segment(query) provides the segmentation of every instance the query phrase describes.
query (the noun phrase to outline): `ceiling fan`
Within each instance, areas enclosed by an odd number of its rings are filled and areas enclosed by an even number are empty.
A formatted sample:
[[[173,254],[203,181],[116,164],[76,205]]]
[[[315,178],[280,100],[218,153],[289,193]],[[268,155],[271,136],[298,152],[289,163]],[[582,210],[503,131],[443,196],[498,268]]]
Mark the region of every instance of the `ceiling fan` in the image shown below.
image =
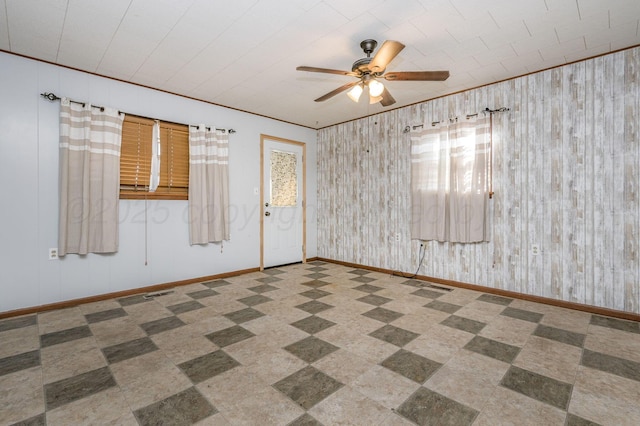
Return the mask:
[[[316,72],[343,75],[356,77],[357,80],[346,84],[316,99],[315,102],[322,102],[346,90],[350,89],[347,95],[356,103],[366,87],[369,91],[370,103],[380,102],[383,106],[389,106],[396,102],[389,92],[378,79],[384,79],[390,81],[445,81],[449,76],[449,71],[401,71],[385,73],[387,65],[404,49],[405,45],[397,41],[386,40],[372,58],[371,56],[377,45],[377,41],[372,39],[361,41],[360,45],[367,57],[356,60],[353,64],[351,72],[331,69],[304,66],[300,66],[295,69],[301,71]]]

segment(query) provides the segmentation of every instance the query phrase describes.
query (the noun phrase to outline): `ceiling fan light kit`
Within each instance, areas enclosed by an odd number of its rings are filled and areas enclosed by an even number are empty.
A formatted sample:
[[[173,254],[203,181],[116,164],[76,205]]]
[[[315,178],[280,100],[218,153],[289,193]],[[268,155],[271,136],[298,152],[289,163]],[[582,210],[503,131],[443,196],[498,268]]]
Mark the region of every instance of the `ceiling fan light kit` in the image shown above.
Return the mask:
[[[371,56],[377,45],[377,41],[370,39],[361,41],[360,45],[367,57],[356,60],[353,64],[351,72],[338,70],[305,66],[295,68],[300,71],[315,72],[344,75],[358,78],[358,81],[346,84],[316,99],[315,102],[322,102],[348,89],[347,96],[355,102],[358,102],[366,86],[368,88],[370,105],[379,102],[384,106],[389,106],[396,102],[387,89],[378,79],[383,78],[389,81],[445,81],[449,76],[449,71],[398,71],[385,74],[386,68],[391,61],[396,57],[405,46],[401,42],[386,40],[372,58]]]

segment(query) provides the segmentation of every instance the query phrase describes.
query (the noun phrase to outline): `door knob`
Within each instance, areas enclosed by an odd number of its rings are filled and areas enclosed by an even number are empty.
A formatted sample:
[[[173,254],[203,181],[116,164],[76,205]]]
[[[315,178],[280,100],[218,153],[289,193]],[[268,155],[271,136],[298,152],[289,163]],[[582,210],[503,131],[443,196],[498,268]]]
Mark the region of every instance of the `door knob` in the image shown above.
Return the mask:
[[[270,216],[271,213],[268,211],[266,213],[265,211],[265,216]]]

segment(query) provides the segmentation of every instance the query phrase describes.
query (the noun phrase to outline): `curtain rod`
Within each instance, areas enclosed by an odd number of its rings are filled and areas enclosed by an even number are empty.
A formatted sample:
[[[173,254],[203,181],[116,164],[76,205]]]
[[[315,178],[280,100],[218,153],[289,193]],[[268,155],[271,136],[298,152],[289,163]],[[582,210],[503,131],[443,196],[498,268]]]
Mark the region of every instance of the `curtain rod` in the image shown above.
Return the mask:
[[[467,119],[478,116],[481,113],[487,114],[487,113],[491,114],[510,111],[510,109],[506,107],[502,107],[495,109],[491,109],[487,107],[483,110],[477,113],[471,114],[467,114],[466,117]],[[411,127],[407,126],[404,128],[403,133],[407,133],[411,131],[424,126],[423,124],[418,124],[420,125],[415,125]],[[443,122],[444,120],[439,121],[435,121],[430,124],[433,126]],[[458,117],[448,119],[451,122],[457,121]]]
[[[51,101],[61,100],[62,99],[53,93],[49,92],[44,92],[46,93],[41,93],[41,96]],[[221,129],[215,128],[218,130],[222,131],[223,133],[228,131],[229,135],[237,132],[233,129]],[[143,116],[136,114],[125,113],[125,114],[147,119],[156,120],[156,119],[149,117]],[[85,106],[85,102],[76,101],[70,99],[69,101],[73,103],[79,104]],[[180,125],[187,125],[183,123],[172,122],[165,120],[160,120],[168,123]],[[92,105],[93,108],[98,108],[102,111],[104,111],[104,106]],[[199,128],[199,125],[189,125],[187,126]],[[210,126],[205,128],[210,131],[211,130]],[[118,111],[119,114],[124,112]]]

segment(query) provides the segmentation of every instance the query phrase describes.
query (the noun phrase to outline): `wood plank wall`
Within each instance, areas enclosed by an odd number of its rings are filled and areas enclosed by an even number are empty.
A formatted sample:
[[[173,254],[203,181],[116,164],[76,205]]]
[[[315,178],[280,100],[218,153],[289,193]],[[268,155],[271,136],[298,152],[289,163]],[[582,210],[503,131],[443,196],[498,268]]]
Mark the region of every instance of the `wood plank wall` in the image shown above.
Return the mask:
[[[493,115],[493,183],[495,195],[491,203],[491,242],[479,244],[456,244],[425,242],[426,250],[419,274],[640,314],[640,266],[638,248],[640,233],[640,135],[640,47],[622,51],[319,130],[318,147],[318,203],[327,214],[318,216],[318,257],[412,273],[417,272],[420,242],[410,240],[410,139],[405,127],[477,112],[487,108],[509,107],[510,112]],[[530,251],[533,244],[539,245],[542,254],[535,256]]]

